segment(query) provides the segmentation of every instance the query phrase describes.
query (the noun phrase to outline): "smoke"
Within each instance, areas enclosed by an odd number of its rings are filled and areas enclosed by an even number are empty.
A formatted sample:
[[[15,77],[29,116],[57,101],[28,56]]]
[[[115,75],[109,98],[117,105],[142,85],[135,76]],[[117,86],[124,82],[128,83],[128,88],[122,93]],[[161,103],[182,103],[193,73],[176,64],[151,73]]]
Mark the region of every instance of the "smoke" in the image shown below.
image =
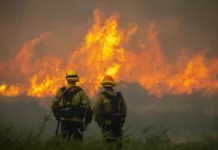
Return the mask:
[[[13,57],[20,48],[23,43],[45,32],[50,32],[54,33],[56,38],[51,41],[53,47],[49,42],[50,48],[50,52],[59,56],[64,56],[63,52],[70,49],[74,49],[83,38],[84,34],[90,26],[92,17],[92,13],[94,9],[99,8],[106,14],[110,14],[116,11],[120,16],[120,22],[122,26],[130,22],[134,22],[138,24],[140,30],[146,28],[146,23],[151,21],[158,22],[160,32],[159,37],[166,55],[170,59],[182,48],[188,48],[194,51],[206,49],[208,48],[210,56],[216,54],[216,49],[218,48],[217,41],[218,37],[216,33],[218,31],[217,27],[218,23],[216,15],[218,14],[216,7],[216,1],[212,0],[208,1],[204,0],[196,1],[180,0],[176,1],[170,0],[164,1],[154,0],[128,0],[124,1],[106,0],[89,0],[85,1],[73,0],[68,0],[63,3],[61,0],[42,0],[34,1],[20,0],[19,2],[15,0],[3,0],[1,3],[1,13],[0,18],[1,26],[0,33],[1,31],[0,42],[1,47],[0,56],[1,60]],[[145,35],[145,30],[141,33]],[[62,52],[57,52],[61,50]]]
[[[84,1],[74,0],[65,0],[64,2],[60,0],[37,0],[33,1],[23,0],[2,0],[0,3],[0,20],[1,24],[0,31],[0,60],[3,61],[13,57],[20,49],[23,43],[43,33],[48,32],[53,36],[37,47],[37,55],[49,54],[60,57],[64,62],[68,55],[69,50],[73,50],[77,48],[81,41],[83,41],[85,33],[92,24],[93,15],[92,14],[94,9],[98,8],[108,15],[112,13],[117,13],[120,17],[120,26],[127,27],[129,22],[133,23],[137,23],[140,32],[135,35],[135,39],[139,39],[141,44],[149,22],[155,22],[159,30],[159,38],[167,60],[172,62],[182,48],[187,48],[194,52],[207,49],[209,50],[208,57],[216,56],[218,47],[217,41],[218,39],[218,21],[217,19],[218,9],[216,9],[216,1],[208,0],[180,0],[176,1],[172,0],[167,0],[163,1],[157,0],[127,0],[123,1],[111,0],[88,0]],[[180,96],[165,96],[162,100],[158,100],[154,97],[149,95],[137,84],[130,84],[127,89],[117,87],[123,91],[127,101],[130,117],[126,122],[135,126],[133,131],[137,131],[139,121],[141,128],[150,124],[166,124],[166,127],[170,127],[175,130],[190,130],[194,130],[194,128],[199,127],[198,131],[205,131],[213,130],[213,119],[218,115],[217,108],[217,97],[208,98],[202,97],[201,93],[196,93],[189,96],[184,95]],[[32,104],[21,103],[13,104],[1,105],[1,120],[11,122],[24,129],[39,125],[43,117],[49,109],[43,107],[37,103],[32,102]],[[137,51],[137,45],[127,45],[128,49]],[[53,122],[49,131],[50,136],[55,126]],[[18,100],[19,96],[15,98],[6,98],[13,101]],[[24,97],[30,101],[35,101],[28,97]],[[94,125],[94,129],[98,128]]]

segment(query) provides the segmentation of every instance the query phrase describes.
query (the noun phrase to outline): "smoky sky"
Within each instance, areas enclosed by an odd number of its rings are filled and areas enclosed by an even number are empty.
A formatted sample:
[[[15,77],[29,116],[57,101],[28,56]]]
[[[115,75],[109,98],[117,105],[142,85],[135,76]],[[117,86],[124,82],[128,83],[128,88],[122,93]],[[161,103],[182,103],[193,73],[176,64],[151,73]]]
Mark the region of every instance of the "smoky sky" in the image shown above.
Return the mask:
[[[145,5],[148,6],[143,10],[143,3],[140,7],[141,13],[152,19],[161,19],[170,17],[177,18],[180,22],[180,28],[177,41],[177,44],[183,47],[187,47],[191,49],[202,49],[203,47],[207,47],[213,52],[217,53],[217,48],[218,30],[218,21],[217,17],[218,13],[218,2],[214,0],[190,0],[192,1],[186,0],[167,0],[163,1],[159,0],[148,0]],[[144,0],[141,0],[142,4]]]
[[[67,0],[63,1],[59,0],[10,0],[1,0],[0,5],[0,18],[1,26],[0,31],[1,35],[0,37],[1,59],[5,59],[14,56],[24,42],[38,36],[40,33],[47,32],[60,32],[60,36],[67,37],[67,33],[71,32],[70,28],[76,28],[82,24],[85,30],[76,34],[77,40],[72,38],[71,42],[75,42],[75,45],[79,45],[80,40],[84,37],[85,33],[92,25],[87,21],[93,18],[93,9],[99,9],[104,13],[109,15],[113,12],[118,12],[118,13],[124,21],[140,23],[146,21],[152,21],[163,22],[168,19],[168,24],[176,24],[176,28],[173,35],[165,32],[159,34],[163,48],[169,55],[182,48],[187,48],[198,51],[198,50],[209,49],[210,55],[214,55],[218,54],[217,50],[218,46],[217,42],[218,38],[218,21],[217,16],[218,12],[216,0],[163,0],[165,1],[159,0]],[[65,40],[60,41],[59,45],[64,45]],[[173,25],[167,28],[174,29]],[[164,26],[164,24],[160,24],[160,28]]]
[[[72,49],[79,45],[87,31],[92,26],[93,12],[94,9],[99,9],[108,16],[113,12],[117,12],[120,16],[120,21],[123,26],[129,22],[138,23],[139,29],[144,27],[147,22],[156,22],[160,31],[159,37],[164,51],[168,59],[182,48],[187,48],[191,50],[198,51],[208,48],[210,57],[218,55],[217,48],[218,50],[218,12],[216,0],[0,0],[0,60],[6,60],[13,57],[20,49],[23,43],[36,37],[45,32],[55,33],[56,36],[51,36],[48,47],[51,51],[46,51],[46,49],[40,48],[40,54],[49,53],[56,54],[61,58],[69,54],[69,49]],[[217,96],[210,99],[198,95],[186,96],[167,96],[160,100],[146,93],[142,88],[137,85],[131,85],[129,89],[120,88],[126,98],[128,106],[128,119],[127,125],[132,124],[137,130],[145,125],[149,125],[157,120],[168,118],[168,120],[164,120],[167,125],[174,127],[181,125],[183,129],[187,129],[183,126],[190,125],[194,130],[198,124],[201,131],[206,128],[212,129],[213,119],[210,122],[207,115],[202,117],[201,111],[210,114],[217,114]],[[43,110],[34,104],[30,106],[25,106],[21,103],[14,107],[1,105],[0,111],[1,119],[4,117],[13,122],[13,120],[18,123],[25,122],[25,118],[29,118],[27,124],[32,121],[32,124],[25,126],[30,126],[36,124],[35,120],[40,124],[45,110]],[[20,121],[14,114],[19,114],[24,120]],[[32,110],[30,114],[25,112],[30,112],[29,107],[38,107]],[[172,111],[168,113],[162,114],[163,110]],[[187,113],[183,114],[179,112],[180,109]],[[39,45],[39,47],[47,47],[44,45]],[[203,123],[208,123],[205,128]],[[54,121],[51,126],[55,127]],[[144,114],[145,110],[150,112]],[[91,131],[95,132],[97,127]],[[151,108],[155,109],[154,113],[151,109]],[[22,108],[23,113],[19,113]],[[174,111],[179,111],[177,115]],[[31,116],[34,114],[36,119]]]

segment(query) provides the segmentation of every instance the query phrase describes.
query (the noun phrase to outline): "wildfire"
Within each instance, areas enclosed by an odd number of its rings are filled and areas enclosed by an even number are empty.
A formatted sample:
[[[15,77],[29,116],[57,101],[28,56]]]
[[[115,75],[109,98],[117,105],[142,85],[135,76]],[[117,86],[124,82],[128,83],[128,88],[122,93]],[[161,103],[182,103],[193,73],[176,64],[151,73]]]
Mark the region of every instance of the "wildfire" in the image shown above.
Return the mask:
[[[137,26],[133,25],[126,30],[119,28],[118,16],[112,16],[106,19],[103,19],[104,17],[99,10],[94,10],[94,23],[85,37],[85,41],[81,44],[79,48],[75,50],[69,55],[68,62],[64,67],[60,67],[63,63],[61,59],[53,56],[45,55],[41,57],[36,57],[36,48],[39,43],[48,39],[51,35],[48,33],[43,34],[38,38],[29,41],[25,43],[18,54],[12,59],[5,62],[0,62],[0,75],[1,79],[0,88],[0,94],[6,96],[16,96],[24,93],[29,96],[40,97],[50,96],[54,95],[58,88],[65,84],[64,76],[68,69],[75,69],[80,77],[79,85],[85,89],[89,94],[89,96],[94,96],[100,87],[100,81],[104,75],[110,75],[116,78],[118,83],[120,81],[131,82],[136,82],[142,86],[146,91],[159,97],[163,96],[165,94],[190,94],[194,91],[203,91],[208,94],[217,92],[218,88],[218,81],[217,77],[218,73],[218,59],[213,59],[209,60],[205,58],[204,53],[193,55],[188,59],[182,54],[178,62],[172,65],[166,62],[161,47],[157,38],[158,32],[154,23],[151,23],[146,34],[146,43],[140,44],[141,52],[136,54],[133,50],[126,50],[124,45],[131,42],[132,35],[137,32]],[[3,72],[7,69],[7,73]]]
[[[20,94],[22,94],[23,90],[23,88],[24,87],[20,86],[13,85],[9,87],[7,85],[3,84],[0,86],[0,92],[2,95],[9,96],[16,96]]]

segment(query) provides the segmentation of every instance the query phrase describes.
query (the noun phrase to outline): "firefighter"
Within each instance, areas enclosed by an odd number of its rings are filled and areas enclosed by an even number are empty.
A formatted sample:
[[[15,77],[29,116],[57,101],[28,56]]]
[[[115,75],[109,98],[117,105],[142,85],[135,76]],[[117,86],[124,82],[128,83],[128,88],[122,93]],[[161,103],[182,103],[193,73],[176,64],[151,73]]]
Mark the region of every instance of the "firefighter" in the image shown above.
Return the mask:
[[[93,105],[93,109],[94,117],[95,120],[99,126],[101,128],[104,139],[105,142],[110,143],[118,143],[118,147],[122,147],[122,142],[123,132],[122,128],[124,124],[126,116],[127,109],[125,101],[121,93],[122,92],[116,92],[113,88],[116,84],[114,80],[111,76],[105,76],[102,81],[101,83],[104,89],[103,92],[100,93],[96,96],[95,101]]]
[[[76,72],[72,70],[71,70],[66,73],[66,78],[68,85],[63,87],[59,89],[55,96],[51,106],[51,109],[53,113],[57,120],[61,122],[61,136],[63,140],[69,140],[73,139],[78,141],[82,141],[83,139],[83,133],[87,128],[87,126],[91,123],[92,119],[92,116],[91,103],[87,95],[83,89],[77,86],[76,87],[76,82],[79,82],[79,78]]]

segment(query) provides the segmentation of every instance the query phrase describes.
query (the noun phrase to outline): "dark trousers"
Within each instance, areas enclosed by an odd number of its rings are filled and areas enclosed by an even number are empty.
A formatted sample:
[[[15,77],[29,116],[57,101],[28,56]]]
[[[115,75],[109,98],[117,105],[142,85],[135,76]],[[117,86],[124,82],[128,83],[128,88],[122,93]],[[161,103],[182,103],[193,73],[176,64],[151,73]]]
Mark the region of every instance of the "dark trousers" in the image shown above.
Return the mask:
[[[71,139],[78,141],[82,141],[83,139],[83,124],[81,123],[69,121],[61,121],[61,132],[62,140],[73,140]]]
[[[102,132],[104,136],[104,141],[108,143],[112,143],[117,142],[118,146],[118,147],[122,147],[122,143],[123,133],[122,127],[119,125],[104,125],[102,128]]]

